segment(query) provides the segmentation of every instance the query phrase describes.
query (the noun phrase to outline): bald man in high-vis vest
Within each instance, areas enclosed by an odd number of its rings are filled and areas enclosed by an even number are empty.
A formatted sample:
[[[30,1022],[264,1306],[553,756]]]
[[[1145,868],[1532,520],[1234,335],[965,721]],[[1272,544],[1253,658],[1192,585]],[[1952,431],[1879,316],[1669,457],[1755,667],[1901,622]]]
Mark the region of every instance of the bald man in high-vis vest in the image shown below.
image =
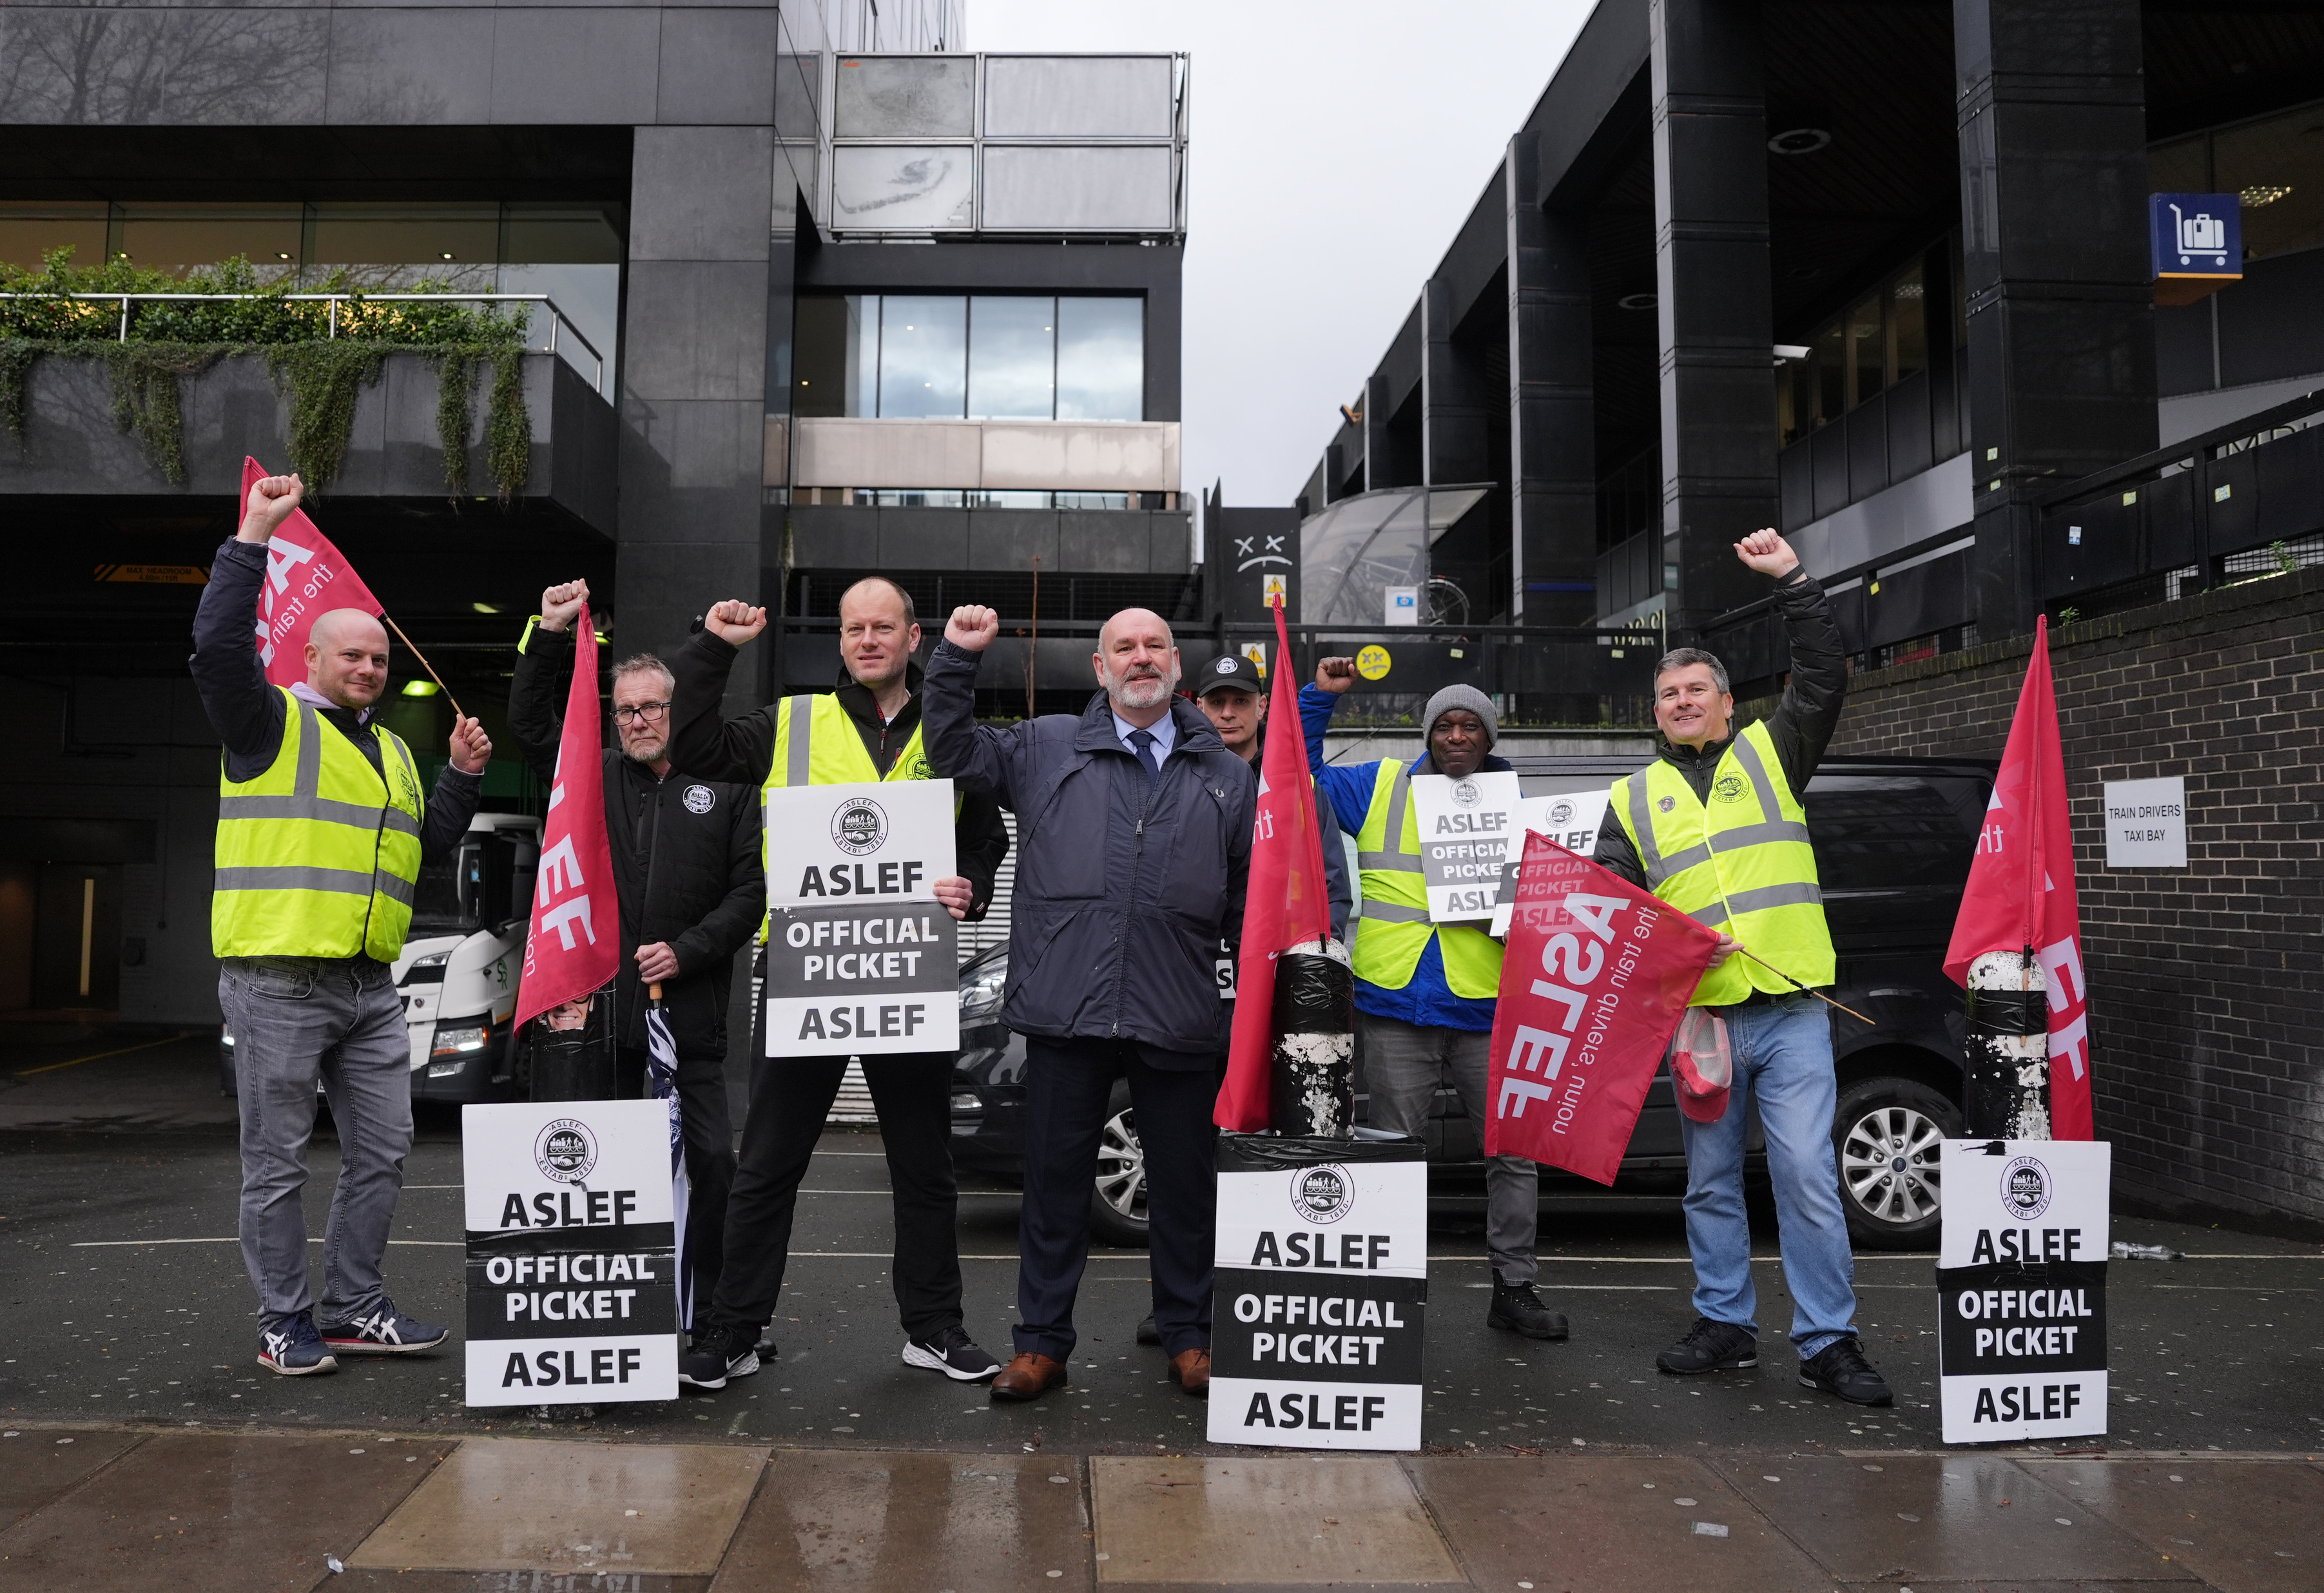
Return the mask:
[[[474,815],[492,745],[475,719],[455,717],[447,764],[425,799],[412,750],[374,718],[390,675],[388,637],[376,617],[360,609],[336,609],[317,618],[305,650],[308,679],[287,688],[267,683],[254,631],[271,538],[300,503],[300,479],[282,475],[254,483],[236,538],[222,546],[198,608],[189,669],[223,749],[212,919],[221,1008],[234,1043],[243,1168],[239,1238],[260,1303],[260,1364],[283,1376],[332,1372],[339,1356],[402,1354],[439,1345],[447,1330],[404,1316],[386,1295],[381,1267],[412,1135],[410,1037],[390,965],[402,953],[422,864],[448,857]],[[326,1231],[320,1324],[309,1283],[309,1240],[302,1200],[318,1080],[338,1130],[341,1165]]]
[[[769,789],[799,785],[883,782],[936,778],[923,743],[918,649],[921,634],[909,594],[895,583],[875,576],[857,582],[840,597],[842,681],[834,691],[794,695],[723,722],[718,712],[733,659],[767,624],[765,610],[732,600],[711,608],[699,632],[673,655],[670,761],[696,778],[747,782]],[[715,1295],[680,1367],[680,1379],[707,1388],[759,1369],[758,1339],[780,1297],[797,1193],[844,1077],[846,1057],[756,1057],[727,1221],[725,1260]],[[950,1148],[953,1052],[866,1056],[863,1074],[880,1121],[894,1197],[895,1246],[891,1280],[906,1339],[900,1358],[957,1381],[983,1381],[1001,1368],[964,1331],[955,1224],[957,1196]],[[934,882],[936,894],[955,918],[982,917],[1010,843],[1006,826],[990,796],[960,794],[955,806],[956,876]]]
[[[1663,741],[1654,763],[1617,783],[1599,833],[1595,861],[1721,934],[1720,955],[1701,981],[1690,1003],[1720,1014],[1732,1046],[1732,1084],[1723,1113],[1713,1120],[1680,1119],[1689,1169],[1684,1219],[1695,1270],[1695,1325],[1656,1359],[1660,1371],[1681,1375],[1757,1366],[1757,1340],[1743,1175],[1748,1108],[1755,1103],[1765,1135],[1802,1385],[1858,1404],[1889,1405],[1893,1394],[1864,1355],[1855,1327],[1852,1260],[1831,1137],[1836,1101],[1834,1059],[1826,1008],[1804,990],[1834,982],[1835,961],[1806,821],[1805,790],[1840,719],[1847,675],[1839,628],[1822,590],[1776,530],[1760,529],[1734,546],[1741,563],[1775,581],[1773,595],[1789,642],[1789,679],[1775,714],[1738,730],[1727,669],[1712,654],[1689,647],[1665,653],[1655,668],[1655,713]]]

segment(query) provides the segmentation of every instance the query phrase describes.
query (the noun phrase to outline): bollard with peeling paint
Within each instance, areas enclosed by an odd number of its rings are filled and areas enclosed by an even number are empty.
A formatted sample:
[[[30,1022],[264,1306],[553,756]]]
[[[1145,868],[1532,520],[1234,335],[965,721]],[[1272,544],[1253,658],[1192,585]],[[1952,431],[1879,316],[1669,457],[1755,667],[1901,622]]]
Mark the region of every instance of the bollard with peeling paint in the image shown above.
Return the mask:
[[[1292,1137],[1344,1138],[1353,1134],[1352,1054],[1353,1042],[1352,975],[1347,946],[1336,940],[1320,944],[1311,939],[1283,953],[1277,962],[1274,990],[1270,1122],[1276,1133]]]
[[[2021,951],[1996,951],[1978,955],[1970,964],[1968,980],[1966,1130],[1970,1137],[2027,1140],[2052,1139],[2049,1082],[2049,1047],[2045,975],[2039,960]]]

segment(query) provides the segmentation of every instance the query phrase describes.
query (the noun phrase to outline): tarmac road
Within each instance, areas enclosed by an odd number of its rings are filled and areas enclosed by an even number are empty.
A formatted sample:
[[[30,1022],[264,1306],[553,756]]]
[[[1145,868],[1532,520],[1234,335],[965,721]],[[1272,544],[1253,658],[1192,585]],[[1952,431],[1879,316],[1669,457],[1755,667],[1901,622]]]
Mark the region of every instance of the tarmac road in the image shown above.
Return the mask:
[[[441,1354],[346,1362],[335,1377],[287,1380],[257,1367],[251,1294],[234,1238],[238,1156],[201,1038],[37,1075],[43,1050],[7,1045],[0,1059],[0,1293],[9,1326],[0,1358],[0,1413],[38,1420],[418,1429],[455,1434],[540,1429],[523,1413],[462,1405],[457,1335]],[[1655,1374],[1652,1356],[1690,1323],[1690,1277],[1675,1205],[1624,1212],[1579,1202],[1545,1211],[1543,1294],[1574,1321],[1570,1342],[1539,1345],[1484,1326],[1489,1276],[1478,1223],[1454,1213],[1433,1220],[1426,1443],[1443,1450],[1567,1450],[1592,1446],[1835,1450],[1936,1448],[1934,1299],[1930,1257],[1859,1256],[1860,1325],[1867,1348],[1900,1394],[1895,1410],[1864,1412],[1797,1386],[1772,1223],[1759,1238],[1763,1359],[1758,1370],[1682,1381]],[[827,1445],[1117,1453],[1203,1452],[1203,1407],[1167,1383],[1160,1351],[1133,1342],[1134,1322],[1148,1307],[1143,1252],[1096,1250],[1084,1288],[1072,1389],[1029,1406],[992,1406],[982,1390],[903,1366],[888,1275],[887,1173],[873,1133],[827,1133],[802,1199],[786,1297],[773,1330],[782,1353],[761,1375],[667,1404],[609,1405],[558,1432],[765,1440]],[[2295,1452],[2324,1444],[2324,1248],[2124,1218],[2116,1236],[2190,1251],[2179,1264],[2117,1263],[2110,1272],[2114,1449]],[[425,1320],[459,1323],[462,1246],[456,1115],[430,1108],[410,1161],[387,1270],[399,1305]],[[1016,1193],[964,1180],[960,1224],[970,1332],[1005,1358],[1015,1286]],[[320,1234],[337,1146],[318,1135],[308,1198],[310,1231]]]

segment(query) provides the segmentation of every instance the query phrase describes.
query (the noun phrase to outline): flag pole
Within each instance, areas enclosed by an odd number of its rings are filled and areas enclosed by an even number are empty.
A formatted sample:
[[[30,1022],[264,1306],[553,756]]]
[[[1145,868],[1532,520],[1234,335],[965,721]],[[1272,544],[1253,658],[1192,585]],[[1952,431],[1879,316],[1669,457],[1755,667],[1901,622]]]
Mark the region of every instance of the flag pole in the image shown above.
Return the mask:
[[[436,683],[454,706],[456,717],[466,718],[449,687],[392,618],[383,610],[380,617],[420,663],[422,668]]]
[[[1868,1027],[1877,1027],[1871,1019],[1775,967],[1738,944],[1735,949],[1738,953],[1748,957],[1770,971],[1787,981],[1800,990],[1813,996]]]

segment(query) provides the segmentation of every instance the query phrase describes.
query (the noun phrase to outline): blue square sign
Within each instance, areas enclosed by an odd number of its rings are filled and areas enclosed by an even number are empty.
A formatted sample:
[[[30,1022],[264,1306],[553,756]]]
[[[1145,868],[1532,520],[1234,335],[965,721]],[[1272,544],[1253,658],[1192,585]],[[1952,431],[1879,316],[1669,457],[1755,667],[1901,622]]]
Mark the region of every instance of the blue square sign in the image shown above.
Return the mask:
[[[2236,194],[2200,194],[2163,193],[2150,196],[2150,235],[2153,272],[2157,279],[2181,278],[2238,279],[2243,275],[2239,199]]]

